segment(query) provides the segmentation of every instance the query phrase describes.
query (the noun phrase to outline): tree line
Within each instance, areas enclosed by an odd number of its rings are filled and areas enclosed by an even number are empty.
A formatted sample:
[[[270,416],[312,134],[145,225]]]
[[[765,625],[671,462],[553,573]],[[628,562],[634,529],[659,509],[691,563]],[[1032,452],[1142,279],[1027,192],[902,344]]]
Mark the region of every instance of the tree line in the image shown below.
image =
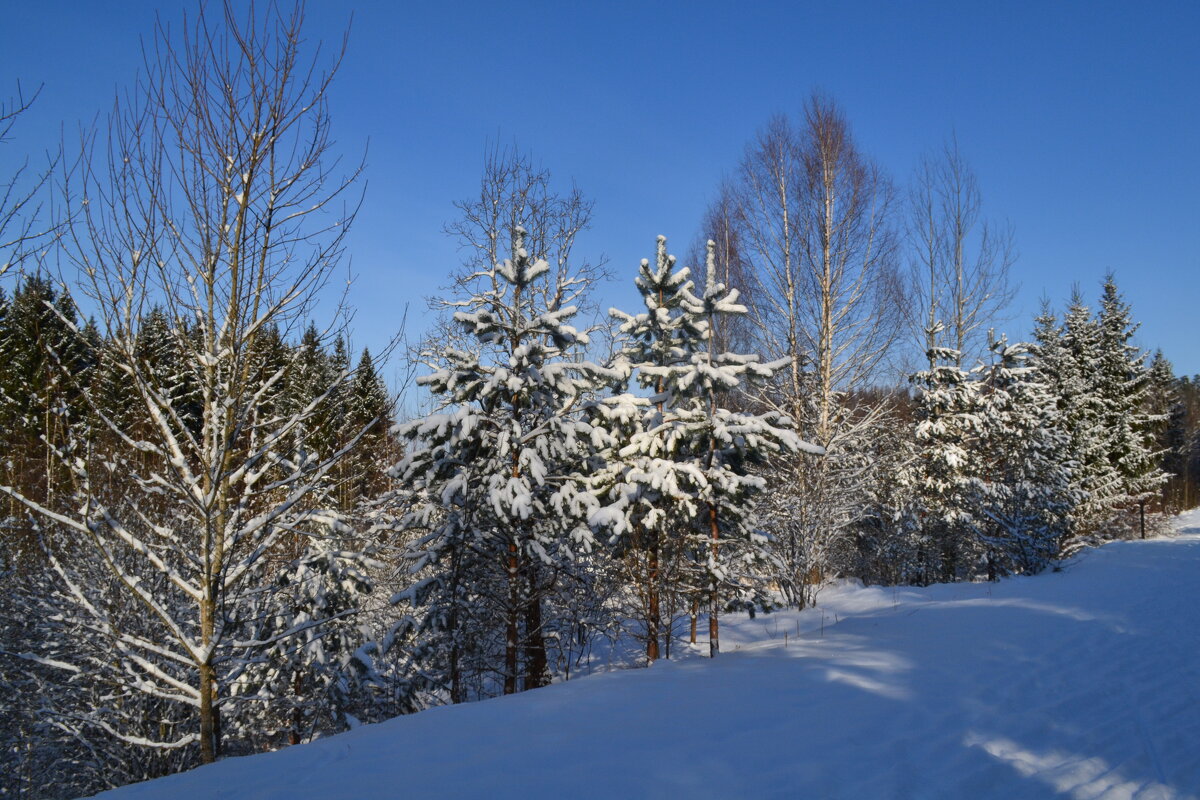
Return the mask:
[[[327,95],[340,58],[306,58],[300,7],[240,14],[230,6],[201,13],[174,35],[159,27],[142,77],[78,160],[52,165],[61,217],[37,225],[38,180],[0,202],[0,241],[20,274],[0,301],[3,538],[0,544],[0,735],[7,794],[67,797],[309,739],[422,708],[526,691],[589,671],[608,659],[654,663],[681,647],[719,654],[722,616],[810,605],[838,577],[887,584],[989,579],[1039,571],[1098,541],[1156,531],[1163,511],[1194,506],[1200,463],[1195,379],[1176,379],[1167,360],[1135,346],[1136,320],[1110,274],[1094,311],[1078,292],[1061,311],[1042,309],[1031,342],[1011,341],[996,330],[1012,293],[1013,231],[983,218],[981,190],[955,140],[923,160],[903,193],[856,145],[847,119],[832,99],[814,94],[798,117],[769,120],[716,193],[684,265],[660,236],[631,274],[641,308],[598,314],[596,295],[610,265],[580,258],[575,239],[591,225],[592,203],[576,188],[560,194],[550,174],[516,149],[489,152],[480,186],[445,229],[468,254],[433,307],[432,330],[408,352],[427,411],[401,420],[372,353],[351,357],[343,306],[322,316],[320,303],[353,223],[359,167],[341,168],[332,151]],[[76,277],[55,282],[37,264],[48,251]]]

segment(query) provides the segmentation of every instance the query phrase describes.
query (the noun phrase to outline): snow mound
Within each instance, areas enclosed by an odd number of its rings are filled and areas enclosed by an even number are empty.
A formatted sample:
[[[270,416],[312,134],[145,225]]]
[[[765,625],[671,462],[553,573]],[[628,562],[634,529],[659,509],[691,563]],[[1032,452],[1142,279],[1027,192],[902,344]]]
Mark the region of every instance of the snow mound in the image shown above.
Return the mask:
[[[693,654],[643,670],[603,673],[525,694],[468,705],[440,708],[274,753],[235,759],[105,794],[112,798],[215,798],[313,800],[359,797],[538,797],[1087,798],[1195,798],[1200,790],[1200,512],[1177,518],[1178,537],[1112,544],[1084,553],[1060,572],[1000,582],[892,589],[842,585],[825,591],[818,609],[729,620],[722,633],[724,655],[712,662]]]

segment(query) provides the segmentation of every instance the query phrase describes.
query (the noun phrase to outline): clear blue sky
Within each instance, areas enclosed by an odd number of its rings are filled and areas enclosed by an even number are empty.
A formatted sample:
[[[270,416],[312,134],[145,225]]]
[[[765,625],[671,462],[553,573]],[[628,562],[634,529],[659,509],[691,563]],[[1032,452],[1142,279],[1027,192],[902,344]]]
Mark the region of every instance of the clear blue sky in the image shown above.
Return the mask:
[[[604,304],[632,304],[628,281],[661,232],[682,255],[721,176],[732,169],[755,130],[775,112],[795,113],[814,87],[841,103],[862,149],[903,181],[922,152],[938,146],[953,130],[980,179],[987,215],[1012,222],[1021,256],[1013,275],[1021,286],[1009,331],[1023,337],[1043,295],[1060,304],[1076,282],[1094,299],[1104,271],[1112,269],[1142,325],[1140,344],[1164,349],[1180,373],[1200,373],[1200,16],[1200,3],[1026,2],[732,3],[694,2],[622,2],[310,2],[308,32],[335,42],[354,12],[349,53],[332,95],[335,137],[348,152],[360,152],[369,140],[366,201],[349,244],[353,259],[356,345],[379,346],[397,326],[404,303],[411,303],[410,328],[420,329],[424,295],[434,294],[460,256],[440,229],[454,213],[451,203],[475,191],[487,142],[517,143],[564,182],[573,179],[597,203],[593,229],[580,243],[581,252],[607,255],[621,284],[602,288]],[[166,1],[82,2],[5,0],[0,38],[0,93],[8,96],[17,77],[28,88],[44,83],[42,99],[0,153],[0,169],[69,128],[109,108],[115,90],[129,83],[139,64],[139,38],[151,32],[155,10],[174,20],[185,5]]]

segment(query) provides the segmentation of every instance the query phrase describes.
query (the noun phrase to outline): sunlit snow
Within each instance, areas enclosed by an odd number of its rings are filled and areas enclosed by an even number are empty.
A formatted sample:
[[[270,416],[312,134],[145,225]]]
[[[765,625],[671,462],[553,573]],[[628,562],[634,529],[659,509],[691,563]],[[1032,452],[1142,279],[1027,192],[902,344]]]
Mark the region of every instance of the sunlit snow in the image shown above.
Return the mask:
[[[985,583],[895,589],[844,585],[825,590],[814,610],[725,619],[722,656],[712,662],[700,656],[704,646],[644,670],[610,671],[512,697],[428,711],[279,752],[236,759],[106,794],[113,798],[221,798],[313,800],[348,797],[498,797],[1099,798],[1186,798],[1200,794],[1200,511],[1178,519],[1179,537],[1115,543],[1083,553],[1059,572]]]

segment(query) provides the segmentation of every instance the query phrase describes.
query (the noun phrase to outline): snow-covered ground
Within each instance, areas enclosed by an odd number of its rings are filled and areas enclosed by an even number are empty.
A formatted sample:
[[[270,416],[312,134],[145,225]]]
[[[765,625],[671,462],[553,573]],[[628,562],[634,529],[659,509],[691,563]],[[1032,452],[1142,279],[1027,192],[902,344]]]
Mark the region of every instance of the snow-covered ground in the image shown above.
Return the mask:
[[[283,751],[237,759],[108,793],[109,798],[280,798],[637,797],[958,798],[1200,798],[1200,512],[1178,518],[1178,538],[1116,543],[1084,553],[1062,571],[989,584],[944,585],[918,589],[836,587],[821,594],[821,606],[801,613],[727,619],[722,631],[724,654],[713,662],[693,654],[646,669],[599,674],[522,695],[428,711]]]

